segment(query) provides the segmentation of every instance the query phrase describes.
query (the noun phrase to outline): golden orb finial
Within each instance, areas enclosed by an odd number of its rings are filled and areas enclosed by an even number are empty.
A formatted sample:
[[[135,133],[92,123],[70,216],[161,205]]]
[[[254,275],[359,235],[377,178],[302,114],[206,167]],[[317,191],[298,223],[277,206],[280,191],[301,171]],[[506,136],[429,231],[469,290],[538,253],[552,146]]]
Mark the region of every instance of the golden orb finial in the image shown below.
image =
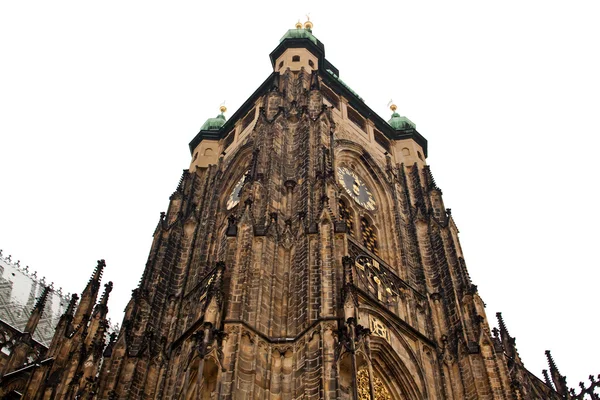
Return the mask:
[[[308,30],[312,30],[313,26],[313,24],[310,20],[310,16],[308,13],[306,16],[307,20],[304,24],[304,28]]]
[[[220,109],[221,113],[225,113],[227,110],[226,106],[225,105],[221,105],[219,109]]]
[[[390,107],[390,108],[394,113],[397,109],[397,106],[395,104],[391,104]]]
[[[298,21],[295,25],[296,29],[302,29],[303,25],[300,21],[299,19]]]

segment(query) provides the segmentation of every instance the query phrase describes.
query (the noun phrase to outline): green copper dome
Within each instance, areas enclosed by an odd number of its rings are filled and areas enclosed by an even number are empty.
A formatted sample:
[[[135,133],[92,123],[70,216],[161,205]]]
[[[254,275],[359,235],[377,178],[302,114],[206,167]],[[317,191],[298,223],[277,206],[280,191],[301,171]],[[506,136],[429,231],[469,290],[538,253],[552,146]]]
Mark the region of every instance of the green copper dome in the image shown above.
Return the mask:
[[[222,112],[221,114],[214,118],[209,118],[202,126],[200,130],[202,131],[205,130],[218,130],[225,124],[226,120],[226,119]]]
[[[390,126],[396,130],[415,129],[416,129],[416,125],[411,121],[408,118],[400,116],[401,115],[396,112],[394,112],[391,118],[388,122]]]
[[[317,40],[316,38],[309,29],[291,29],[287,31],[287,33],[280,39],[280,43],[287,39],[297,39],[304,38],[308,39],[316,45],[317,44]]]

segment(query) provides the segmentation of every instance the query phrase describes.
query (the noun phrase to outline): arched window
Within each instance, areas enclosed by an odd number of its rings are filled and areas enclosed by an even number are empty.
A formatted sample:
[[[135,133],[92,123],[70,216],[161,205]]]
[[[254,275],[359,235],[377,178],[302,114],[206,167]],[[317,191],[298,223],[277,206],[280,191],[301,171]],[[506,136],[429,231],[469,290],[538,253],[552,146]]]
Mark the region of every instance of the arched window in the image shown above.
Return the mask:
[[[299,55],[295,55],[292,57],[292,61],[294,62],[298,62],[300,61],[300,57]]]
[[[375,231],[373,227],[367,218],[363,217],[361,220],[361,229],[363,244],[367,249],[376,255],[378,255],[378,248],[377,237]]]
[[[308,63],[310,67],[314,68],[314,62],[311,60],[309,60]]]
[[[340,217],[345,223],[347,231],[350,235],[354,236],[354,228],[353,213],[344,200],[340,198],[338,203],[339,209],[339,213]]]

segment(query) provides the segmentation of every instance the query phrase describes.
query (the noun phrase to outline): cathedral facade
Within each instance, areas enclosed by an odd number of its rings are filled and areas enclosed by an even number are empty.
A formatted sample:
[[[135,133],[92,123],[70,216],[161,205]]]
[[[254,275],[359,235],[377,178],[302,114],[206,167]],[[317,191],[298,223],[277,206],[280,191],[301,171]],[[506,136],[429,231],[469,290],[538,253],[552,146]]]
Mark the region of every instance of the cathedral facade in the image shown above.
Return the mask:
[[[526,370],[500,314],[499,329],[491,329],[477,288],[470,280],[454,221],[426,162],[427,142],[411,121],[394,111],[389,121],[382,120],[339,76],[339,72],[325,57],[324,45],[313,35],[311,22],[288,31],[270,55],[273,71],[249,99],[227,121],[223,113],[207,121],[190,144],[191,160],[156,227],[145,271],[128,304],[120,332],[108,333],[106,316],[110,282],[96,305],[104,262],[100,261],[79,300],[73,296],[45,353],[32,362],[16,351],[9,355],[0,385],[0,394],[6,398],[47,399],[408,399],[545,399],[584,398],[570,392],[549,354],[550,370],[544,382]],[[35,319],[26,329],[35,329]]]

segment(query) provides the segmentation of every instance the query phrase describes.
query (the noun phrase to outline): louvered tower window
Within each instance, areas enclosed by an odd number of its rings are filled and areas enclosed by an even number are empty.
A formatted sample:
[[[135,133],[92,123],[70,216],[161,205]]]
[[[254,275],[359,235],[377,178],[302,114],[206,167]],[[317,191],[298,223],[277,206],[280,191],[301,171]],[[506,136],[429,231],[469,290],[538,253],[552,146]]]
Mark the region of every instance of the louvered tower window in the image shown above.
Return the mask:
[[[376,255],[378,255],[378,247],[376,234],[374,228],[366,218],[361,218],[361,230],[362,234],[363,244],[367,249]]]
[[[345,222],[347,230],[353,237],[354,235],[354,227],[353,214],[351,210],[343,199],[339,199],[339,208],[340,218]]]

